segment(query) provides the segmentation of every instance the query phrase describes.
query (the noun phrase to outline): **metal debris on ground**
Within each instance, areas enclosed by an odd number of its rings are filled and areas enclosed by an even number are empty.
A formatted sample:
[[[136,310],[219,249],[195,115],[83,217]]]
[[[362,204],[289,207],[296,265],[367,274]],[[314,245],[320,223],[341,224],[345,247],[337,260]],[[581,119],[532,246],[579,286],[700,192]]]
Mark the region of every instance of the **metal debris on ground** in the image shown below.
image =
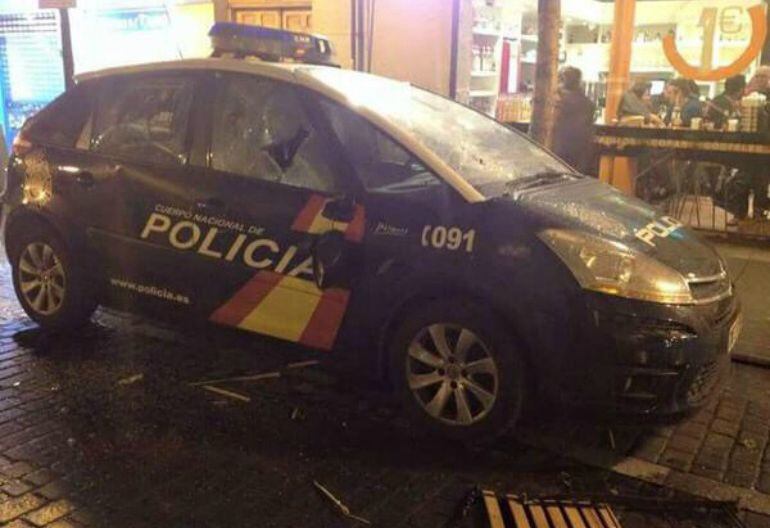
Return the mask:
[[[292,409],[292,411],[290,416],[291,420],[302,420],[304,417],[304,413],[300,408],[296,407]]]
[[[610,427],[607,429],[609,441],[612,451],[616,451],[616,443],[613,431]]]
[[[552,526],[557,526],[567,528],[622,528],[610,506],[602,503],[581,502],[565,500],[527,500],[514,495],[499,496],[492,491],[484,490],[483,495],[484,503],[489,521],[490,528],[548,528]]]
[[[250,375],[215,379],[192,382],[189,383],[190,386],[194,386],[209,385],[221,383],[232,382],[255,381],[266,379],[279,378],[282,374],[277,371],[271,372]]]
[[[655,519],[665,521],[668,527],[674,520],[689,521],[691,526],[708,526],[714,528],[746,528],[738,517],[735,503],[694,499],[677,499],[653,497],[615,496],[603,494],[596,496],[582,496],[578,499],[572,496],[553,496],[537,498],[529,498],[510,494],[502,495],[485,489],[481,494],[483,498],[484,526],[490,528],[622,528],[619,519],[631,520],[633,516],[640,516],[653,526]]]
[[[349,507],[345,505],[342,501],[333,495],[330,491],[317,481],[316,480],[312,481],[314,485],[324,497],[330,501],[339,513],[348,518],[370,526],[371,522],[361,517],[352,514]]]
[[[251,402],[251,398],[245,395],[234,392],[216,387],[209,385],[203,385],[202,387],[203,389],[216,394],[238,400],[246,402]]]
[[[299,369],[319,365],[321,361],[315,360],[307,360],[309,361],[304,361],[291,363],[287,364],[286,369]]]
[[[143,372],[138,374],[132,375],[122,379],[118,380],[117,384],[121,386],[125,386],[130,385],[143,380],[144,378]]]

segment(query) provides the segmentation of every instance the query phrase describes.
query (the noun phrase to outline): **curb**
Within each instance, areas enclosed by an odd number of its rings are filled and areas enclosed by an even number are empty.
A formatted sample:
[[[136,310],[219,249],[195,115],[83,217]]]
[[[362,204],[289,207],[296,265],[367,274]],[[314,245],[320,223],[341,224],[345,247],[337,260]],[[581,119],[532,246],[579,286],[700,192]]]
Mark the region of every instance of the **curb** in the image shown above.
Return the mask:
[[[649,483],[670,488],[709,500],[737,502],[738,508],[762,515],[770,516],[770,495],[752,489],[742,488],[684,472],[631,456],[621,457],[614,453],[593,448],[566,447],[563,441],[539,437],[524,433],[519,438],[522,442],[533,447],[549,450],[587,465],[609,471]]]
[[[735,362],[757,367],[762,368],[770,368],[770,357],[766,356],[763,356],[741,353],[732,352],[731,357],[732,361]]]

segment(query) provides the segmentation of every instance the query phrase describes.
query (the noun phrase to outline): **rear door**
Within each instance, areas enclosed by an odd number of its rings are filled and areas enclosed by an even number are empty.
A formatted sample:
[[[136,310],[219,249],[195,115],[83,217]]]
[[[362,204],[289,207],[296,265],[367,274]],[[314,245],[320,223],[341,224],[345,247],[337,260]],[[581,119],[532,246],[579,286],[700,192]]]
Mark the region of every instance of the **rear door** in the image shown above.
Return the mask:
[[[176,252],[144,242],[143,235],[149,218],[161,204],[187,211],[191,209],[194,195],[190,177],[189,155],[191,148],[190,124],[193,117],[193,103],[200,77],[196,72],[155,72],[149,74],[117,76],[100,81],[95,111],[90,128],[90,151],[72,170],[88,201],[84,203],[84,212],[88,219],[88,239],[99,257],[109,299],[145,308],[156,308],[171,313],[182,312],[191,307],[191,287],[185,278],[189,270],[179,266]],[[183,242],[188,233],[183,227],[176,233]]]

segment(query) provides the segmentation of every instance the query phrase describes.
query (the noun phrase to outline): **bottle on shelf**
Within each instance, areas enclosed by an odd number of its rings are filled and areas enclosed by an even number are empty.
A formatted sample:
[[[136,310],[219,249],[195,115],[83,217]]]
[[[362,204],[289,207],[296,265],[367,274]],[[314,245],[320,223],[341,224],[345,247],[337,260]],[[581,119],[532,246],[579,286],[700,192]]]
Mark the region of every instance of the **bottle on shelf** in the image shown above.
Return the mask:
[[[482,65],[481,56],[481,51],[478,46],[474,45],[472,49],[472,71],[481,71],[481,63]]]

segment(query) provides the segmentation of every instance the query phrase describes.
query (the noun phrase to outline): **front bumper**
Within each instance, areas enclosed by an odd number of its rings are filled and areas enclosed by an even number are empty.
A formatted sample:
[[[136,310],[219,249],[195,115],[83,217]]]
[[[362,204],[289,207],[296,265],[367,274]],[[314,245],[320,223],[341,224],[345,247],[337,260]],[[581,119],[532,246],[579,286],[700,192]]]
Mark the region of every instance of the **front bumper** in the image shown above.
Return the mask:
[[[581,345],[579,354],[591,370],[579,369],[564,379],[563,394],[571,394],[570,399],[593,408],[620,414],[665,416],[682,414],[703,406],[716,391],[729,371],[730,359],[728,348],[732,329],[739,325],[740,307],[735,295],[707,305],[687,306],[668,306],[596,294],[586,294],[589,320],[579,332]]]

